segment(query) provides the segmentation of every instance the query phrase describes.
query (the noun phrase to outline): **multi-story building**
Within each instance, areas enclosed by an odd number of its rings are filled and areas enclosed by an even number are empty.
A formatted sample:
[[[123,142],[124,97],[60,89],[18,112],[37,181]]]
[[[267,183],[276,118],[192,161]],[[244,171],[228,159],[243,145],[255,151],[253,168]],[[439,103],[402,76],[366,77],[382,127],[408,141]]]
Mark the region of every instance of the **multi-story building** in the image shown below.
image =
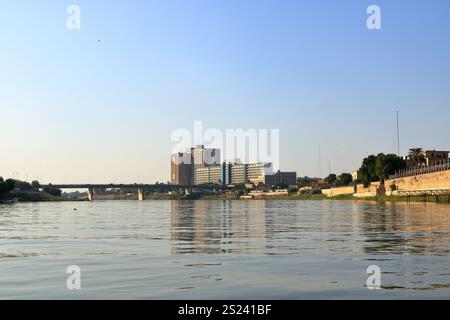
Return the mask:
[[[265,175],[264,180],[264,184],[270,186],[284,185],[291,186],[295,186],[297,183],[297,173],[295,172],[284,172],[278,171],[277,173]]]
[[[223,179],[223,165],[215,165],[209,167],[209,180],[211,184],[217,184],[222,185],[224,184]]]
[[[227,173],[228,168],[228,175],[229,179],[225,178],[224,180],[229,182],[225,184],[237,185],[240,184],[251,183],[255,185],[264,184],[266,176],[272,174],[272,163],[255,163],[251,164],[233,163],[227,163],[224,172]]]
[[[183,152],[172,155],[171,168],[171,183],[178,185],[192,185],[196,184],[196,180],[200,181],[209,180],[202,176],[196,179],[196,172],[201,168],[211,166],[220,166],[220,149],[212,149],[206,148],[202,145],[200,145],[187,149]],[[199,174],[204,175],[206,171],[199,171]]]
[[[220,149],[215,149],[205,148],[204,145],[198,145],[190,149],[192,156],[192,183],[196,185],[196,172],[200,169],[205,167],[214,166],[220,166]],[[198,181],[206,181],[204,176],[200,178],[199,177]],[[205,170],[199,172],[201,175]],[[203,183],[208,183],[207,181]]]
[[[182,152],[178,153],[172,155],[171,160],[171,183],[175,185],[192,185],[192,165],[191,156],[190,152]]]
[[[194,185],[209,184],[209,167],[198,167],[200,168],[196,168],[194,174]]]
[[[219,149],[209,148],[205,148],[204,145],[198,145],[190,149],[191,151],[193,161],[193,165],[198,166],[220,165],[220,151]]]
[[[223,184],[227,186],[230,185],[231,185],[231,170],[232,164],[230,163],[224,162],[222,166],[222,178]]]
[[[296,184],[296,172],[281,172],[273,173],[271,163],[262,163],[244,164],[237,161],[220,163],[220,150],[216,149],[207,149],[202,146],[197,146],[188,149],[183,152],[172,155],[171,172],[171,183],[177,185],[196,185],[207,184],[230,185],[240,185],[248,183],[255,185],[263,184],[270,185],[277,185],[281,184],[292,185]]]
[[[235,163],[230,165],[229,180],[231,185],[235,185],[244,184],[247,182],[247,164],[243,164]]]
[[[265,177],[268,175],[273,173],[272,167],[271,163],[255,163],[253,164],[248,164],[247,167],[247,182],[253,183],[255,185],[261,184],[265,184]]]
[[[223,185],[223,165],[213,165],[209,166],[199,167],[195,169],[194,182],[195,185],[208,184],[214,184]]]

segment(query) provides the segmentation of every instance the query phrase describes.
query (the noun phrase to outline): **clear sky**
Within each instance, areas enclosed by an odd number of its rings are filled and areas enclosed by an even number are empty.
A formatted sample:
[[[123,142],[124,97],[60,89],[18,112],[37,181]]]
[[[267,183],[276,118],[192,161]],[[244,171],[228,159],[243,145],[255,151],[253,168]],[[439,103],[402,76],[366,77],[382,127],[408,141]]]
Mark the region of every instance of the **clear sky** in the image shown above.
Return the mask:
[[[321,175],[328,174],[329,160],[333,172],[350,171],[358,167],[363,157],[371,153],[396,152],[395,110],[399,110],[401,117],[401,151],[405,154],[410,147],[450,150],[450,0],[418,1],[391,0],[387,1],[213,0],[104,1],[94,0],[53,1],[33,0],[0,0],[0,175],[11,178],[16,171],[22,179],[40,178],[42,182],[142,182],[167,181],[170,177],[171,132],[178,128],[193,129],[194,120],[201,120],[206,128],[280,128],[282,170],[297,170],[299,175],[317,176],[318,172],[318,146],[321,145]],[[370,30],[366,27],[367,7],[375,3],[381,7],[382,30]],[[81,29],[69,31],[66,26],[67,6],[76,3],[81,9]]]

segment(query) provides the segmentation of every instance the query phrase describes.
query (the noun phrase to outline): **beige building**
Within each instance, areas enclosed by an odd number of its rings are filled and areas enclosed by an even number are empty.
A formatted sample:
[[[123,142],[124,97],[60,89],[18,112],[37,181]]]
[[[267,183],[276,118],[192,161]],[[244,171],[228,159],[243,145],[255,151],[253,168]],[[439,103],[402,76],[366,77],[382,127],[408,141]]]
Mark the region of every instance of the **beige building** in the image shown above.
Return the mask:
[[[220,151],[221,150],[212,148],[214,149],[205,148],[204,145],[199,145],[190,149],[191,155],[192,153],[193,164],[194,166],[198,166],[219,165],[220,163]]]
[[[212,165],[214,166],[209,166],[199,167],[195,169],[194,182],[195,185],[208,184],[222,184],[222,165]]]
[[[266,184],[266,177],[273,174],[272,169],[272,163],[257,163],[249,164],[233,163],[229,165],[230,176],[229,183],[232,185],[250,183],[254,185],[262,184]]]
[[[270,174],[272,174],[272,165],[269,163],[256,163],[254,164],[248,164],[247,167],[247,181],[245,182],[250,182],[254,184],[255,185],[261,184],[265,184],[265,177]]]
[[[236,163],[230,165],[230,183],[231,185],[244,184],[247,182],[247,165],[245,164],[240,164]]]
[[[428,166],[438,165],[449,162],[449,151],[442,151],[430,150],[424,152],[425,159],[427,167]]]

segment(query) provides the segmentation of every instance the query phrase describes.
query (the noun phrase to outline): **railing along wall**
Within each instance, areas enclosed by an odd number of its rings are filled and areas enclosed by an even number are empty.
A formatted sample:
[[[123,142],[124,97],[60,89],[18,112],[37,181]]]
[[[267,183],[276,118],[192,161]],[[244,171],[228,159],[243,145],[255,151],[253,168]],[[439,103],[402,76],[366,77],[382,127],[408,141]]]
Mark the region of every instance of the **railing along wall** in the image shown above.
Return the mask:
[[[429,166],[423,166],[415,168],[411,168],[402,170],[393,175],[390,176],[389,179],[395,179],[414,176],[432,173],[450,170],[450,159],[446,160],[448,161],[443,161],[441,164]]]

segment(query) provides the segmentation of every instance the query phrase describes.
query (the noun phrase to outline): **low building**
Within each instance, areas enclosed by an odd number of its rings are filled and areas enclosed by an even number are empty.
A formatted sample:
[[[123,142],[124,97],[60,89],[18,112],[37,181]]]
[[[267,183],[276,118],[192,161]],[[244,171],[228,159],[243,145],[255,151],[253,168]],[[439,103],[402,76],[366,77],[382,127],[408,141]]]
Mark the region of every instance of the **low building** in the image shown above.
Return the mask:
[[[449,162],[449,151],[426,150],[421,152],[417,155],[404,157],[404,159],[407,163],[407,168],[414,168],[428,166],[433,166],[443,164]]]
[[[445,151],[427,150],[429,151],[424,151],[424,155],[426,163],[427,166],[431,166],[438,165],[449,162],[449,151]]]
[[[297,182],[297,173],[295,172],[283,172],[279,171],[273,174],[271,174],[265,175],[263,183],[270,186],[286,185],[289,186],[296,186]]]
[[[352,175],[352,181],[360,181],[361,177],[361,174],[359,170],[355,171],[353,171],[351,175]]]

